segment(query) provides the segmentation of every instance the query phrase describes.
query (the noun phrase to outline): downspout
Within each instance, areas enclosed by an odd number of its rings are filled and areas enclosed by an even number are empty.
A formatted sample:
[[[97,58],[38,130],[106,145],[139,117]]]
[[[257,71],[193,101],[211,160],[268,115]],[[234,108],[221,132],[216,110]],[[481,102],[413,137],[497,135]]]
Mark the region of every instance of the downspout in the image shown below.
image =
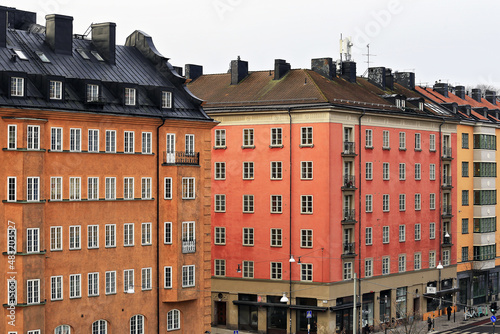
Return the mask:
[[[289,260],[292,256],[292,123],[291,108],[288,108],[289,124]],[[292,262],[289,261],[289,296],[290,306],[292,305]],[[292,333],[292,311],[291,307],[289,308],[290,324],[290,333]]]
[[[443,193],[442,195],[443,190],[441,185],[443,181],[442,178],[442,169],[443,165],[442,160],[442,127],[445,123],[445,119],[442,119],[442,122],[439,126],[439,184],[438,182],[439,188],[439,201],[440,205],[439,220],[439,240],[438,238],[439,244],[439,262],[443,261],[442,260],[442,223],[443,205],[442,201],[443,197]]]
[[[366,110],[363,110],[362,114],[358,117],[358,150],[359,154],[358,161],[358,206],[359,209],[358,214],[358,224],[359,222],[358,231],[358,292],[361,297],[361,282],[362,278],[361,273],[361,243],[362,237],[361,228],[362,196],[361,192],[362,186],[362,158],[361,160],[362,155],[361,142],[362,138],[361,125],[361,118],[366,114]],[[356,296],[354,296],[354,304],[357,310],[357,303]],[[361,317],[357,317],[360,325],[362,322]],[[358,328],[358,326],[355,327]]]
[[[156,211],[156,253],[157,251],[156,258],[157,280],[157,327],[159,333],[160,331],[160,288],[160,261],[159,257],[160,253],[160,199],[160,157],[159,144],[160,140],[159,133],[160,129],[165,123],[165,118],[162,117],[162,124],[157,127],[156,134],[156,150],[157,154],[156,183],[156,202],[157,206]]]

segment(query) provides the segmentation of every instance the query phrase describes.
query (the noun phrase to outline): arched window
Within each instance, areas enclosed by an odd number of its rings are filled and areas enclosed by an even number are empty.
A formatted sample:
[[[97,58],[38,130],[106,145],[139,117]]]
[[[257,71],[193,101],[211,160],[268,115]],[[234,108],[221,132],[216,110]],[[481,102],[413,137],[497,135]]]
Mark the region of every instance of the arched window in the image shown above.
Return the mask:
[[[106,334],[108,333],[107,328],[107,320],[101,320],[103,319],[95,321],[92,325],[92,334]]]
[[[56,327],[54,331],[55,334],[71,334],[71,329],[69,325],[61,325],[57,327]]]
[[[180,328],[180,311],[176,309],[169,311],[167,315],[167,330],[179,330]]]
[[[144,328],[144,316],[142,315],[134,315],[130,320],[130,334],[143,334],[145,333]]]

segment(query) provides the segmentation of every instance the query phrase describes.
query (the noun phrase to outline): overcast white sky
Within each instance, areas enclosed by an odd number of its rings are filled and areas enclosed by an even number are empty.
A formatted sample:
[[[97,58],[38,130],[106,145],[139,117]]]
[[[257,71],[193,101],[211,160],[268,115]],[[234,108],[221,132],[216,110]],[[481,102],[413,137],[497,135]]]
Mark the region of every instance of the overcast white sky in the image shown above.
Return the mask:
[[[500,53],[499,26],[500,1],[495,0],[301,0],[96,0],[2,0],[2,5],[37,12],[39,24],[45,24],[45,14],[57,13],[74,17],[74,33],[84,33],[91,23],[116,22],[118,44],[124,44],[126,37],[135,30],[141,30],[151,35],[158,50],[176,66],[192,63],[204,66],[204,73],[221,73],[227,71],[230,61],[238,56],[248,61],[250,71],[273,69],[275,58],[286,59],[295,68],[310,68],[310,58],[328,57],[339,58],[339,39],[341,33],[353,39],[353,58],[357,62],[358,76],[366,70],[366,44],[370,44],[373,66],[385,66],[399,71],[415,70],[417,82],[432,84],[437,80],[466,85],[486,84],[500,87],[500,74],[499,57]]]

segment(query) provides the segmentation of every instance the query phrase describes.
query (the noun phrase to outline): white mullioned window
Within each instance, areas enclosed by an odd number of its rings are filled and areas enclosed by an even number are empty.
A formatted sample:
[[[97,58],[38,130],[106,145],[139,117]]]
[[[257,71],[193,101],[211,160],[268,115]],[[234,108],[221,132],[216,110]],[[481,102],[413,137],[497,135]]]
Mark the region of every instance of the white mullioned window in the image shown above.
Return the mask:
[[[436,178],[436,165],[434,164],[430,164],[430,168],[429,173],[430,180],[435,180]]]
[[[39,150],[40,148],[40,126],[36,125],[28,125],[27,128],[27,149],[30,150]]]
[[[434,210],[436,206],[436,198],[435,193],[431,193],[429,199],[430,203],[429,208],[430,206],[430,210]]]
[[[398,257],[398,272],[405,272],[406,270],[406,255],[404,254],[400,254]]]
[[[226,243],[226,228],[224,227],[215,227],[214,230],[215,231],[214,242],[215,245],[225,245]]]
[[[271,209],[271,213],[282,213],[282,196],[280,195],[271,195],[270,198],[271,204],[270,202]]]
[[[7,201],[10,202],[15,202],[17,199],[17,178],[15,177],[7,177]]]
[[[431,239],[435,239],[436,235],[435,234],[435,223],[433,222],[431,222],[429,226],[429,238]]]
[[[253,213],[254,211],[254,195],[243,195],[243,213]]]
[[[170,266],[165,266],[164,269],[164,288],[167,289],[171,289],[172,287],[172,267]]]
[[[39,201],[40,199],[40,178],[38,177],[27,177],[27,200],[28,202],[32,202]]]
[[[313,212],[313,196],[311,195],[301,195],[301,214],[312,214]]]
[[[99,248],[99,225],[88,225],[87,228],[87,232],[88,249],[95,249]]]
[[[95,84],[87,84],[87,102],[98,102],[99,100],[99,85]]]
[[[76,250],[81,249],[81,226],[79,225],[69,226],[69,249],[72,250]]]
[[[69,199],[72,200],[81,200],[81,178],[79,177],[70,177],[69,182],[70,180],[69,185],[70,189],[69,190],[70,195]]]
[[[373,275],[373,259],[369,258],[371,259],[365,259],[365,276],[366,278],[374,276]]]
[[[301,281],[305,281],[312,282],[313,280],[313,264],[305,263],[301,263]]]
[[[183,266],[182,267],[182,286],[183,288],[188,287],[194,287],[195,285],[195,266],[193,265],[185,265]]]
[[[415,163],[415,180],[421,180],[421,164],[419,163]]]
[[[80,152],[81,150],[81,129],[79,128],[71,128],[70,131],[70,151],[73,152]]]
[[[26,240],[27,244],[26,252],[29,253],[38,253],[40,250],[40,232],[39,228],[27,228],[26,233],[27,231],[27,236]]]
[[[150,132],[142,132],[142,153],[145,154],[151,154],[152,152],[152,133]]]
[[[145,333],[144,328],[144,316],[142,315],[135,315],[131,317],[130,322],[130,334],[143,334]]]
[[[383,180],[389,180],[390,178],[390,167],[389,163],[384,162],[383,165]]]
[[[253,147],[254,145],[254,129],[243,129],[243,147]]]
[[[399,194],[399,211],[405,211],[406,209],[406,195],[404,194]]]
[[[406,133],[404,132],[400,132],[399,135],[399,149],[401,150],[405,150],[406,148]]]
[[[106,224],[105,227],[105,247],[116,247],[116,225],[114,224]]]
[[[173,191],[172,184],[172,178],[170,177],[166,177],[164,180],[164,199],[172,199],[172,189]]]
[[[226,176],[226,163],[224,162],[215,162],[214,165],[214,179],[217,180],[225,180]]]
[[[133,153],[135,152],[134,147],[134,131],[124,131],[124,153]]]
[[[88,177],[88,187],[87,196],[88,200],[99,200],[99,178],[97,177]]]
[[[214,262],[214,276],[218,276],[223,277],[226,275],[226,261],[222,259],[215,259]]]
[[[179,330],[180,328],[180,311],[176,309],[172,310],[170,310],[167,314],[167,331],[175,330]]]
[[[135,199],[134,198],[134,178],[132,177],[125,177],[124,180],[124,199],[131,200]]]
[[[116,178],[114,177],[106,177],[105,180],[105,199],[108,200],[112,200],[116,199]]]
[[[365,147],[370,148],[374,147],[373,146],[373,131],[370,129],[366,129],[365,132]]]
[[[142,268],[141,273],[141,288],[143,291],[146,290],[152,290],[152,268]]]
[[[372,212],[373,210],[373,195],[369,194],[365,195],[365,211],[368,212]]]
[[[390,258],[386,256],[382,258],[382,275],[386,275],[390,274]]]
[[[193,134],[186,134],[185,137],[185,149],[186,155],[191,156],[193,156],[195,152],[195,135]]]
[[[152,197],[151,184],[152,186],[152,178],[146,177],[148,178],[141,178],[141,198],[144,199],[151,199]]]
[[[166,91],[162,91],[162,105],[161,103],[162,108],[167,109],[173,108],[172,107],[172,92]]]
[[[226,198],[225,194],[215,194],[214,197],[214,211],[217,212],[225,212],[226,210]]]
[[[242,264],[243,270],[242,277],[245,278],[254,278],[254,261],[243,261]]]
[[[135,291],[134,286],[134,269],[128,269],[124,270],[124,292],[129,293],[133,291]]]
[[[81,274],[71,274],[69,277],[70,281],[69,290],[70,288],[69,294],[69,298],[81,298]]]
[[[352,262],[344,262],[343,267],[343,280],[351,280],[352,278],[352,271],[353,269]]]
[[[429,141],[429,150],[431,151],[435,151],[436,149],[436,145],[435,134],[430,134]]]
[[[254,244],[254,229],[252,228],[243,228],[243,240],[242,245],[245,246],[253,246]]]
[[[62,200],[62,177],[51,177],[50,192],[51,192],[50,199],[53,201],[58,201]]]
[[[415,150],[421,150],[421,134],[419,133],[415,133]]]
[[[193,177],[183,177],[182,180],[182,199],[195,199],[195,178]]]
[[[422,224],[418,223],[416,225],[415,223],[414,232],[414,237],[415,241],[417,241],[421,240],[421,225]]]
[[[406,226],[404,225],[399,225],[399,241],[401,242],[405,242],[406,240]]]
[[[436,252],[434,251],[430,251],[429,254],[429,268],[435,268],[436,266]]]
[[[105,152],[110,153],[115,153],[116,151],[116,130],[106,130],[105,135],[106,135],[105,142],[106,140],[105,147]]]
[[[8,146],[6,147],[10,150],[14,150],[17,149],[17,125],[13,124],[9,124],[8,127]]]
[[[53,301],[58,300],[62,300],[63,298],[63,277],[61,276],[52,276],[51,279],[51,300]]]
[[[368,245],[372,245],[373,241],[373,228],[371,227],[366,227],[365,230],[365,244]]]
[[[275,280],[281,280],[282,278],[282,263],[280,262],[271,262],[270,265],[270,279]]]
[[[421,268],[421,253],[415,253],[414,256],[414,270],[420,270]]]
[[[226,130],[224,129],[216,129],[215,132],[215,148],[226,148]]]
[[[40,279],[30,279],[28,280],[27,281],[27,294],[26,292],[27,298],[27,304],[39,304],[40,302]]]
[[[302,127],[301,130],[301,145],[304,146],[312,146],[313,144],[313,128],[311,127]]]
[[[11,96],[22,97],[24,96],[25,86],[25,78],[19,77],[11,77]]]
[[[59,127],[52,127],[51,130],[51,151],[62,151],[63,135],[63,129]]]
[[[141,244],[144,245],[151,245],[152,243],[152,235],[151,237],[152,229],[152,223],[142,223],[141,226]]]
[[[271,180],[281,180],[282,178],[282,162],[280,161],[272,161],[271,164]]]
[[[94,272],[92,273],[88,273],[88,296],[90,297],[95,296],[99,296],[99,274],[98,272]]]
[[[134,246],[134,223],[127,223],[125,224],[124,225],[124,246]]]
[[[273,227],[270,231],[271,235],[271,239],[270,237],[271,243],[271,247],[282,247],[282,229],[274,228]]]
[[[312,180],[313,178],[313,161],[301,161],[301,179],[304,180]]]
[[[125,103],[125,105],[130,106],[135,106],[136,104],[136,89],[132,88],[125,88],[125,93],[124,91],[125,99],[124,97]]]
[[[384,244],[389,243],[390,239],[390,233],[389,226],[383,226],[383,239],[382,241]]]
[[[271,142],[270,146],[273,147],[280,147],[283,145],[282,138],[282,128],[271,128]]]
[[[368,180],[372,180],[373,178],[373,163],[371,162],[366,162],[365,165],[365,179]]]
[[[390,209],[390,195],[388,194],[383,194],[383,212],[388,212]]]
[[[63,95],[63,91],[62,89],[63,85],[62,81],[59,81],[51,80],[49,84],[49,98],[53,100],[62,100]]]
[[[406,164],[404,163],[399,163],[399,180],[406,180]]]
[[[62,243],[63,245],[62,236],[62,226],[52,226],[50,229],[50,247],[51,251],[58,251],[62,250]]]
[[[416,194],[415,195],[415,210],[417,211],[421,210],[421,195],[422,194],[418,193]]]
[[[172,222],[164,222],[164,244],[172,244]]]
[[[390,149],[390,137],[389,132],[388,130],[384,130],[383,133],[383,149]]]
[[[99,152],[99,130],[97,129],[89,129],[88,132],[88,152]]]

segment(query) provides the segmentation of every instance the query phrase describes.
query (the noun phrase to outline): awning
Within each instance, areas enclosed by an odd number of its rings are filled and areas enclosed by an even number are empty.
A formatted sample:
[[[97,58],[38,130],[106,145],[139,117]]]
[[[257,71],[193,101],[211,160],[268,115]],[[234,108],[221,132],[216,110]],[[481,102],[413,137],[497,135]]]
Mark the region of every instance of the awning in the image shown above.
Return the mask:
[[[261,307],[273,307],[288,308],[298,310],[309,310],[313,311],[326,312],[328,309],[328,307],[311,306],[305,305],[292,305],[281,303],[269,303],[265,302],[247,301],[234,300],[232,304],[239,305],[247,305]]]
[[[353,309],[354,304],[352,303],[346,303],[348,304],[343,304],[335,306],[330,307],[330,310],[334,312],[335,311],[350,309]],[[356,306],[357,308],[361,307],[361,303],[358,302]]]
[[[453,288],[441,290],[436,292],[437,293],[424,293],[423,296],[427,298],[433,298],[441,296],[448,294],[455,293],[459,291],[459,290],[458,286],[457,288]]]

